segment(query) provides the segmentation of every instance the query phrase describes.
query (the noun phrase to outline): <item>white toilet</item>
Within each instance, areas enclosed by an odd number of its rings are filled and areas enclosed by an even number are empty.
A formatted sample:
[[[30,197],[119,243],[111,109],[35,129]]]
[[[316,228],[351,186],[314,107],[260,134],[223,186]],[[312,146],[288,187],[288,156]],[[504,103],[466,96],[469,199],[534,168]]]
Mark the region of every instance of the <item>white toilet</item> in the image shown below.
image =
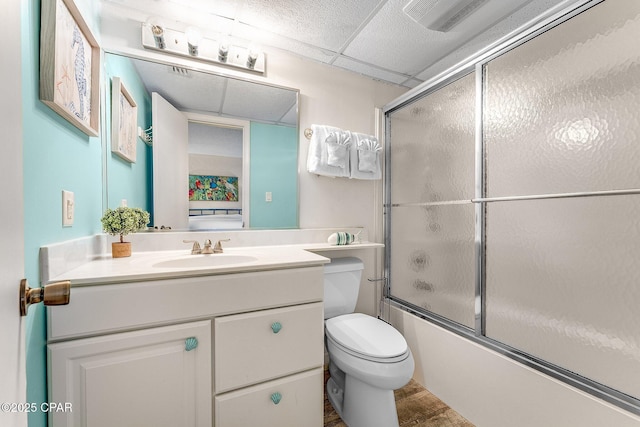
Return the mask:
[[[350,427],[398,427],[398,421],[393,391],[407,384],[411,378],[414,370],[414,360],[404,338],[395,328],[383,321],[367,315],[353,312],[357,301],[363,265],[359,258],[339,258],[324,266],[324,297],[325,341],[330,360],[329,365],[330,378],[327,383],[327,393],[329,401],[346,424]]]

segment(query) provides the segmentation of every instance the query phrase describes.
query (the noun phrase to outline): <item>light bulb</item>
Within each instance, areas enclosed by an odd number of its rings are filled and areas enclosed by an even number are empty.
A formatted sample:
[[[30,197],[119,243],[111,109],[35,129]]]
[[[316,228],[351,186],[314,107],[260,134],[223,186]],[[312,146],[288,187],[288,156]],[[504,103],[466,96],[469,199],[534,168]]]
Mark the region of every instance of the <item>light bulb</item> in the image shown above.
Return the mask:
[[[219,61],[224,62],[226,62],[228,58],[228,54],[230,45],[229,39],[227,37],[223,37],[219,43],[218,48],[218,57]]]
[[[198,56],[198,47],[203,37],[201,32],[198,28],[194,27],[188,27],[185,32],[187,40],[189,50],[189,54],[193,56]]]
[[[146,21],[146,25],[150,27],[153,35],[156,47],[160,49],[165,49],[166,45],[164,38],[164,31],[162,22],[159,18],[155,17],[151,17]]]
[[[261,50],[259,46],[254,44],[251,44],[248,49],[247,58],[247,67],[250,68],[254,68],[258,58],[261,52]]]

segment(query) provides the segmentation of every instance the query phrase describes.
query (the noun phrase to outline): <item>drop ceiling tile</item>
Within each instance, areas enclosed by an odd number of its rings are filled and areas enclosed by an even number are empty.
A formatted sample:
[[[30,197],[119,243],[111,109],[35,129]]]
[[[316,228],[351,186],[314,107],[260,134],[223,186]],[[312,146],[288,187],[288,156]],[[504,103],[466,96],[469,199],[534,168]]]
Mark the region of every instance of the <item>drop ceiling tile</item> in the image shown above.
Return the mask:
[[[379,12],[355,38],[344,51],[344,55],[384,68],[396,71],[403,74],[411,75],[425,68],[430,56],[439,55],[439,51],[443,50],[442,46],[450,44],[456,36],[451,33],[441,33],[428,30],[415,22],[403,13],[402,9],[409,0],[389,0]]]
[[[167,0],[171,3],[177,4],[181,7],[189,9],[192,12],[198,14],[214,14],[223,17],[234,19],[236,16],[238,11],[241,7],[241,3],[236,0],[218,0],[214,1],[208,0]]]
[[[251,42],[255,42],[265,47],[268,46],[292,53],[299,56],[325,63],[329,62],[335,57],[336,52],[324,49],[301,42],[298,40],[273,33],[244,24],[235,25],[232,35],[235,38],[245,40],[243,45],[248,46]]]
[[[280,120],[280,123],[286,125],[293,126],[297,126],[298,122],[298,112],[297,103],[290,108]]]
[[[409,76],[397,74],[392,72],[376,68],[368,64],[364,64],[341,55],[333,64],[333,65],[368,76],[375,79],[399,84],[407,80]]]
[[[224,78],[216,75],[198,72],[190,70],[184,74],[176,73],[171,66],[138,60],[132,60],[139,74],[144,77],[145,85],[149,92],[158,92],[168,101],[181,111],[203,111],[218,112],[224,91]]]
[[[447,32],[432,31],[423,27],[405,15],[402,10],[409,0],[390,0],[376,16],[350,44],[343,54],[362,61],[371,63],[380,67],[411,75],[415,75],[442,58],[511,12],[531,0],[488,0],[471,15]]]
[[[484,49],[502,39],[538,17],[546,15],[554,11],[559,11],[567,7],[571,4],[578,4],[581,0],[567,0],[559,2],[556,0],[531,0],[525,5],[493,26],[457,48],[452,50],[444,57],[435,62],[416,75],[416,77],[424,81],[428,80],[450,69],[460,63],[465,61]]]
[[[276,122],[286,114],[296,100],[296,92],[276,87],[258,84],[249,85],[245,82],[233,79],[229,79],[222,111],[222,114],[238,117],[248,117],[258,121]]]
[[[423,83],[423,82],[424,81],[413,78],[402,83],[403,86],[407,87],[412,89],[418,86]]]
[[[326,0],[322,1],[312,0],[253,0],[246,3],[239,17],[240,21],[255,27],[267,30],[276,34],[293,37],[304,43],[336,51],[340,49],[377,5],[378,1],[364,0]]]

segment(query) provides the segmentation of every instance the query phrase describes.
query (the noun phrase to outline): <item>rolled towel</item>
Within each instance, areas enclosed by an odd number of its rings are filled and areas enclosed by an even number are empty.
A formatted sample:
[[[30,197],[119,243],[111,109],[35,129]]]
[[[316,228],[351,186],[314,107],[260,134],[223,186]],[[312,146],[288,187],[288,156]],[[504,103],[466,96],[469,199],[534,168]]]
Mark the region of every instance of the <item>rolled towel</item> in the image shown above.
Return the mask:
[[[347,245],[355,243],[359,243],[359,235],[361,232],[360,230],[356,235],[346,232],[339,232],[331,234],[328,239],[328,244],[333,245]]]

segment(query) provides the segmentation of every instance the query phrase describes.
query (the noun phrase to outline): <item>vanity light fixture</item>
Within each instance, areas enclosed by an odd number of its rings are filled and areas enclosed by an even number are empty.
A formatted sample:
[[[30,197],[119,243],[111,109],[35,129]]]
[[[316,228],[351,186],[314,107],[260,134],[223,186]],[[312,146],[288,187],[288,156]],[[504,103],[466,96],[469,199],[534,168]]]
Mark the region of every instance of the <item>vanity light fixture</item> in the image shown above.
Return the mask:
[[[144,48],[179,56],[186,57],[213,64],[227,66],[255,73],[264,74],[266,70],[266,55],[257,47],[253,45],[248,48],[232,45],[226,38],[218,41],[203,37],[198,29],[189,27],[185,32],[173,30],[149,21],[142,24],[142,43]]]

